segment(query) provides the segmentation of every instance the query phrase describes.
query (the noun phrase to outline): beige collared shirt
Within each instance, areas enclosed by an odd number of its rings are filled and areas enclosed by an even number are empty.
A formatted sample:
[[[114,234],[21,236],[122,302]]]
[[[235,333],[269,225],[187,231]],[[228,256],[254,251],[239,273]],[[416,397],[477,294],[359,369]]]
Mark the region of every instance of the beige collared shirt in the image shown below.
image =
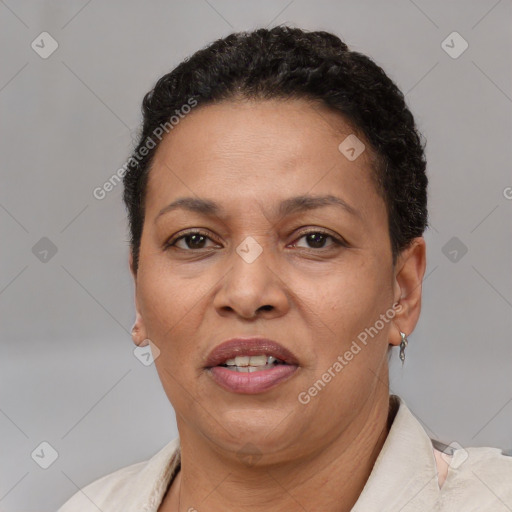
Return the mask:
[[[351,512],[512,512],[512,457],[504,455],[499,449],[487,447],[463,448],[456,449],[451,456],[443,454],[435,448],[441,448],[441,444],[430,439],[420,423],[410,411],[402,399],[393,396],[400,404],[385,442],[362,492]],[[149,460],[128,466],[95,481],[78,492],[60,508],[59,512],[157,512],[168,486],[179,470],[180,466],[179,437],[169,443]]]

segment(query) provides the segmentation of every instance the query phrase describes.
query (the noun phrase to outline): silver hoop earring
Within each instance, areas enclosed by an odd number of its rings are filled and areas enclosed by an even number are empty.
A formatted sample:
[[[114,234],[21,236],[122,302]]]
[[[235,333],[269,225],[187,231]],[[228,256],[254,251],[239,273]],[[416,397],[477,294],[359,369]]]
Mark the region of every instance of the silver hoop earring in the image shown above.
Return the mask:
[[[400,351],[399,356],[402,363],[402,367],[403,367],[405,359],[405,348],[407,347],[408,343],[407,337],[406,334],[400,331],[401,340],[400,347]]]

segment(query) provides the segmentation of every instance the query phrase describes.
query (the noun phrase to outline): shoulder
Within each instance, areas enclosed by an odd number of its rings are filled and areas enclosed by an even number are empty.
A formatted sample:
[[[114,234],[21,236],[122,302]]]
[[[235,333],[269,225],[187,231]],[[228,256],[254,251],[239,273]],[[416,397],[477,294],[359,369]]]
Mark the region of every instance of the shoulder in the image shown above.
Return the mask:
[[[126,511],[140,499],[142,505],[147,497],[154,497],[165,492],[166,487],[176,468],[179,463],[179,439],[174,439],[148,460],[140,462],[121,468],[94,481],[75,493],[57,512],[97,512],[99,508],[102,512]]]
[[[484,480],[488,478],[493,480],[490,484],[498,484],[503,483],[505,488],[510,492],[512,491],[512,457],[504,454],[500,449],[492,447],[471,447],[464,450],[457,450],[453,457],[454,461],[452,464],[458,465],[461,477]],[[457,453],[461,453],[458,458]]]
[[[132,482],[136,480],[137,475],[146,465],[148,461],[143,461],[117,470],[96,480],[74,494],[57,512],[88,512],[89,510],[97,512],[98,506],[102,503],[106,502],[114,497],[121,495],[129,488]]]
[[[411,461],[402,463],[409,468],[416,464],[417,473],[421,474],[422,467],[432,466],[431,478],[437,485],[430,490],[436,497],[436,507],[431,509],[446,512],[476,511],[481,512],[512,512],[512,456],[495,447],[462,447],[456,442],[447,445],[435,439],[429,438],[423,427],[401,399],[397,397],[401,403],[388,438],[392,437],[395,421],[397,429],[393,432],[401,434],[395,445],[402,449],[409,436],[421,441],[418,451],[414,451],[415,447],[411,445],[410,453],[424,453],[425,457],[419,458],[413,463],[414,457],[410,457]]]
[[[500,511],[512,510],[512,457],[504,454],[500,449],[492,447],[472,447],[464,448],[460,447],[444,458],[448,464],[446,479],[441,491],[441,496],[444,506],[443,511],[459,510],[461,506],[471,507],[483,511]]]

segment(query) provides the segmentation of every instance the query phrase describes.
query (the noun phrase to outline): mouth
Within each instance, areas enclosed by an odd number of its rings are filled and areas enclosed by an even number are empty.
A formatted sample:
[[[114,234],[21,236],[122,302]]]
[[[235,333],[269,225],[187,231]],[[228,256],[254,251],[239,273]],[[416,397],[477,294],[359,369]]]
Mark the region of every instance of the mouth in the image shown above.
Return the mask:
[[[296,372],[299,367],[297,358],[286,348],[274,341],[262,338],[235,338],[227,341],[216,347],[210,354],[204,368],[217,384],[227,391],[246,394],[255,394],[264,392],[286,381]]]

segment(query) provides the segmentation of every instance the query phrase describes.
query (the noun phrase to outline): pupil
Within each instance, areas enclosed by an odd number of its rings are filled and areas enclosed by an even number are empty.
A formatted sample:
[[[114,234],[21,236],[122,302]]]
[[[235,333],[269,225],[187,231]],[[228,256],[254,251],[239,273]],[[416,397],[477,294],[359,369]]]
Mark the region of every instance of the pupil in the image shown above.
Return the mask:
[[[191,245],[190,243],[187,245],[191,246],[189,245],[195,246],[193,245],[197,244],[197,239],[204,239],[202,240],[203,242],[205,237],[203,235],[199,235],[195,234],[196,235],[189,235],[189,240],[193,240],[192,241]],[[200,241],[199,244],[201,243]]]
[[[321,233],[313,233],[308,235],[308,242],[311,246],[311,241],[313,245],[315,247],[317,247],[322,248],[324,244],[326,235],[325,235]]]

